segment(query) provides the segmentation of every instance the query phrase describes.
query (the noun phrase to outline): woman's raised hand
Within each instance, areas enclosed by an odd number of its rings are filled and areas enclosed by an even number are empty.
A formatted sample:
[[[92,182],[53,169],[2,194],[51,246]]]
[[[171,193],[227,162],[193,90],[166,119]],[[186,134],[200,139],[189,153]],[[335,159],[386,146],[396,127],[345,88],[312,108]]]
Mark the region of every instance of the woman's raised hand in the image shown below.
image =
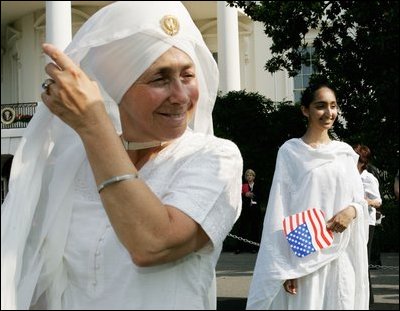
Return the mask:
[[[86,129],[91,126],[100,123],[103,118],[107,116],[104,108],[102,95],[96,82],[92,81],[81,68],[77,65],[64,53],[53,45],[46,43],[42,45],[43,52],[52,59],[55,63],[48,63],[45,67],[46,72],[52,80],[46,80],[43,86],[44,90],[41,95],[43,101],[52,113],[56,115],[63,121],[79,133],[82,130]]]

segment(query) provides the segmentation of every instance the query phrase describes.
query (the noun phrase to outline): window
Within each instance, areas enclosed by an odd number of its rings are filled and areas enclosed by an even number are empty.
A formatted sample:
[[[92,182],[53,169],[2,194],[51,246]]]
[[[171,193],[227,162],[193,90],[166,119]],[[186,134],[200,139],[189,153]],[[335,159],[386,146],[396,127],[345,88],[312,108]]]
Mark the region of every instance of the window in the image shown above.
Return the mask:
[[[300,71],[293,79],[294,83],[293,91],[294,89],[294,100],[295,102],[299,102],[301,98],[301,92],[309,85],[309,81],[310,77],[314,72],[313,64],[312,59],[314,51],[314,47],[307,47],[303,52],[303,57],[306,58],[306,61],[303,61]]]

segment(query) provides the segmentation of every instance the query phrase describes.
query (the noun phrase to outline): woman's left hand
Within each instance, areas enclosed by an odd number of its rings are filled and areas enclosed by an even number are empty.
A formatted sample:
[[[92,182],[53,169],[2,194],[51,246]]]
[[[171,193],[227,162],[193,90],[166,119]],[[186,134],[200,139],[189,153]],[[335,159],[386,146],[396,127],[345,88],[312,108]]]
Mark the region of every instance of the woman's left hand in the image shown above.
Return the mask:
[[[338,232],[340,233],[347,229],[350,224],[352,221],[356,216],[356,211],[354,207],[352,206],[348,206],[348,207],[342,210],[335,215],[329,220],[327,222],[327,226],[326,224],[327,229],[328,229],[334,232]]]
[[[285,281],[283,285],[285,291],[290,294],[295,295],[297,294],[297,279],[289,279]]]

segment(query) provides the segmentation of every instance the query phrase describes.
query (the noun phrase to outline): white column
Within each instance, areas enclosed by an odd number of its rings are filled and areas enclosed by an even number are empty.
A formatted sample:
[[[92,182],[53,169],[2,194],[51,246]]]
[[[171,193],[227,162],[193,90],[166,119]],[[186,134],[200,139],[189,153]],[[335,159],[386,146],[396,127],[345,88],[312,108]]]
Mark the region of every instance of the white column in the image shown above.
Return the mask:
[[[46,42],[53,44],[62,50],[64,50],[70,42],[72,38],[72,29],[71,6],[71,1],[46,1]]]
[[[241,90],[240,77],[240,68],[239,45],[239,37],[238,20],[237,9],[227,6],[226,1],[217,1],[218,8],[217,13],[218,41],[218,65],[220,72],[220,83],[219,90],[225,93],[234,90]]]

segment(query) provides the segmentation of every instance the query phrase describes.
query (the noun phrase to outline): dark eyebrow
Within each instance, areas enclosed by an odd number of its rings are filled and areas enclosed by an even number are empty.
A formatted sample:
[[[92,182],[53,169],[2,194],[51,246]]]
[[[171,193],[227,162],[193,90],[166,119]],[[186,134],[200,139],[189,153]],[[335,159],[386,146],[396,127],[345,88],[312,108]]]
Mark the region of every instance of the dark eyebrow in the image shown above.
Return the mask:
[[[312,104],[330,104],[335,103],[335,104],[338,102],[334,101],[329,102],[327,101],[315,101],[317,102],[312,102]]]

